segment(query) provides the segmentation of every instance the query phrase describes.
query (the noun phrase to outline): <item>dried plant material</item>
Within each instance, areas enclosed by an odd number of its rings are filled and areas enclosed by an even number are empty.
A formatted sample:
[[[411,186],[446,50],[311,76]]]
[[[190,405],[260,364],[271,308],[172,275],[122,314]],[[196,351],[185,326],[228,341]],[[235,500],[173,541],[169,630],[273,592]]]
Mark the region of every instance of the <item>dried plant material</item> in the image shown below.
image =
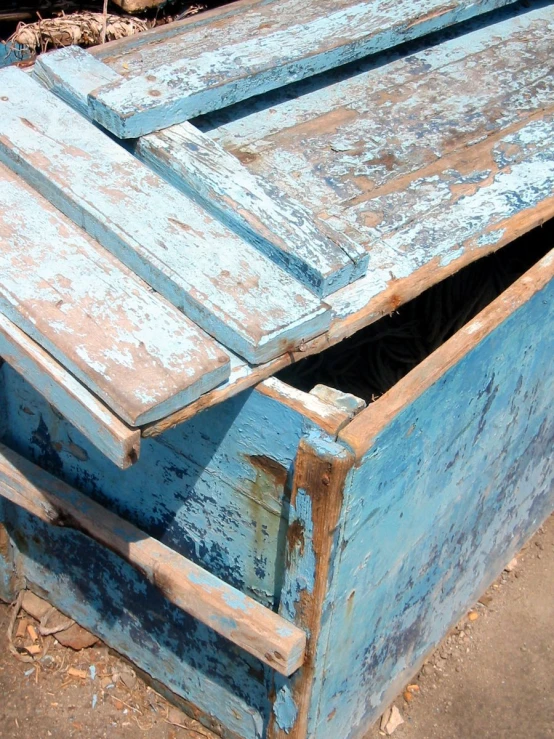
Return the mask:
[[[33,624],[28,624],[27,629],[27,631],[32,641],[36,643],[39,639],[38,634]]]
[[[50,48],[57,48],[73,45],[87,47],[99,44],[105,34],[105,41],[110,41],[134,35],[147,30],[148,26],[146,21],[130,17],[123,17],[111,14],[105,16],[101,13],[83,12],[42,20],[29,24],[20,23],[15,33],[10,37],[9,42],[15,45],[20,45],[27,48],[33,53],[43,52]]]
[[[43,616],[40,620],[39,629],[39,633],[44,636],[56,634],[61,631],[68,629],[75,623],[73,619],[68,618],[54,607],[51,607]]]

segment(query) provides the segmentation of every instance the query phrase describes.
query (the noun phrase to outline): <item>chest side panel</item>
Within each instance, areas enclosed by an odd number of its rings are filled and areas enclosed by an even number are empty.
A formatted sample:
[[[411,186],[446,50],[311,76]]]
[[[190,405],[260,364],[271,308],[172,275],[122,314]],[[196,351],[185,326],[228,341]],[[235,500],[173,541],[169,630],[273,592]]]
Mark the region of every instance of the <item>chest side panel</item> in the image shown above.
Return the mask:
[[[554,352],[554,280],[544,287],[384,427],[353,472],[343,517],[342,551],[331,595],[333,612],[330,634],[344,634],[340,650],[329,643],[326,664],[327,677],[319,694],[319,714],[312,713],[312,727],[317,737],[353,736],[376,717],[378,710],[395,696],[426,654],[551,511],[554,505],[552,449],[554,440],[554,376],[551,369]]]

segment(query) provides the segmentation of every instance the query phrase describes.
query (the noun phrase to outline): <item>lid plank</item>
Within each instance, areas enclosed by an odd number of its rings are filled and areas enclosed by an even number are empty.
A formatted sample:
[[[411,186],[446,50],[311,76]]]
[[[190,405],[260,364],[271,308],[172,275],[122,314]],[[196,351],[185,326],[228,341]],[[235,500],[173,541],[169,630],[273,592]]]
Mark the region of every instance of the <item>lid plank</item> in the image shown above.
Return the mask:
[[[0,313],[0,356],[31,385],[95,446],[121,469],[125,469],[139,460],[141,430],[129,428],[57,361],[6,317]]]
[[[153,287],[210,334],[255,365],[294,348],[329,328],[331,310],[288,274],[236,234],[215,219],[190,198],[176,190],[111,139],[20,70],[0,70],[0,159]]]
[[[235,157],[228,153],[208,136],[188,122],[158,133],[153,133],[138,140],[133,150],[135,155],[150,166],[171,184],[200,201],[206,209],[215,213],[234,230],[317,295],[325,297],[366,273],[369,253],[347,237],[313,216],[307,208],[291,198],[279,187],[253,175]],[[34,75],[49,89],[77,110],[88,116],[87,95],[104,82],[119,78],[118,74],[86,51],[77,46],[63,48],[40,56],[35,65]]]
[[[229,377],[229,358],[220,346],[161,297],[153,293],[103,249],[6,168],[0,167],[0,310],[53,356],[130,425],[134,426],[158,419],[186,405]]]
[[[392,47],[507,4],[512,0],[453,0],[447,4],[442,0],[388,0],[377,2],[349,0],[260,0],[256,2],[240,3],[223,17],[183,26],[180,33],[158,34],[161,43],[145,40],[138,52],[140,72],[101,87],[89,95],[89,105],[94,119],[120,138],[134,138],[221,108]],[[132,54],[124,59],[119,71],[132,64]]]

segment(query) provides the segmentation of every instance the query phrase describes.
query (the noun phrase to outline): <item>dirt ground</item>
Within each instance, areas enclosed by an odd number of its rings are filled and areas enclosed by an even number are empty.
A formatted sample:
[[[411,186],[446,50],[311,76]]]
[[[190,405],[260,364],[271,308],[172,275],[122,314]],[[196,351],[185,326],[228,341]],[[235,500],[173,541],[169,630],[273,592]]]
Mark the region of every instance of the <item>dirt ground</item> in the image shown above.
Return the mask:
[[[395,703],[404,722],[392,734],[397,739],[548,739],[554,736],[554,515],[525,547],[512,564],[447,637]],[[53,636],[47,636],[47,653],[38,663],[20,662],[8,648],[7,629],[10,616],[9,607],[0,605],[0,737],[27,739],[82,737],[89,739],[149,736],[153,739],[213,739],[215,735],[171,706],[140,679],[124,661],[100,644],[77,652],[58,644]],[[379,724],[368,728],[367,739],[385,736]],[[21,613],[15,628],[25,615]]]

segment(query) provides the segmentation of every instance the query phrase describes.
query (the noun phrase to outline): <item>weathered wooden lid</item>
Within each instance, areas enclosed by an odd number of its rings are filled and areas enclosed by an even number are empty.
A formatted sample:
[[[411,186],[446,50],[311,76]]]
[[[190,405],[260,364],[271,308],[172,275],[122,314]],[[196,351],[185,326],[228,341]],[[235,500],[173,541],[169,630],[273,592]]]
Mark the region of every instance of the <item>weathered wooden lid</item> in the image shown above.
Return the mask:
[[[550,192],[542,128],[552,126],[544,108],[546,55],[541,51],[552,25],[551,8],[498,22],[493,33],[485,28],[416,53],[311,85],[307,82],[292,95],[285,85],[506,4],[505,0],[440,4],[435,0],[393,3],[244,0],[191,19],[88,52],[73,47],[40,56],[32,76],[13,68],[0,71],[0,263],[0,311],[51,357],[41,378],[39,353],[27,346],[17,362],[33,353],[36,388],[70,373],[91,396],[77,404],[98,421],[97,399],[129,428],[148,425],[143,434],[157,433],[271,374],[308,352],[320,351],[423,290],[479,249],[494,249],[509,239],[506,223],[537,209]],[[510,95],[516,81],[542,79],[529,108],[528,134],[517,137],[510,126],[525,124],[516,104],[492,122],[487,101]],[[471,72],[470,56],[479,55],[479,92],[474,104],[488,109],[489,121],[479,133],[477,112],[467,113],[468,98],[459,81]],[[457,109],[460,125],[481,149],[468,164],[466,153],[448,147],[442,129]],[[521,164],[532,187],[510,199],[510,171]],[[281,87],[278,106],[247,98]],[[238,103],[242,104],[192,125],[188,117]],[[473,176],[478,163],[495,160],[479,181]],[[543,162],[543,173],[530,174],[530,159]],[[141,136],[123,143],[101,129],[99,123],[121,137]],[[10,348],[21,334],[4,327]],[[534,217],[520,217],[520,229],[529,227]],[[431,92],[442,85],[447,92],[438,100]],[[438,164],[420,171],[431,162],[423,141]],[[522,50],[533,47],[534,63]]]

